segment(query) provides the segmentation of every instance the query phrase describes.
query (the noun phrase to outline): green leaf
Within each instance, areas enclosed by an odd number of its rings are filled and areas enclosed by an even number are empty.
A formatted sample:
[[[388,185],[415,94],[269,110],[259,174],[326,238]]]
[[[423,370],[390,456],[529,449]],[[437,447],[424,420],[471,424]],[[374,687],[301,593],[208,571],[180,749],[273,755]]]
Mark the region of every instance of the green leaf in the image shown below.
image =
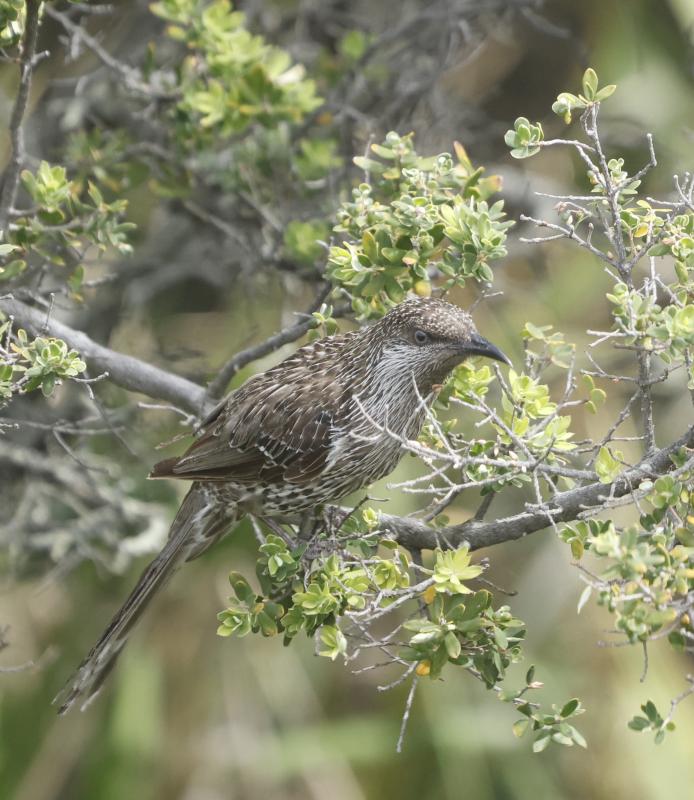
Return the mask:
[[[585,104],[580,98],[570,93],[562,93],[558,95],[557,99],[552,105],[552,111],[559,116],[563,118],[565,124],[570,124],[572,117],[572,111],[578,108],[584,108]]]
[[[370,260],[372,264],[376,264],[378,261],[378,249],[376,241],[373,235],[368,231],[363,234],[362,241],[362,247],[364,252]]]
[[[649,699],[643,706],[642,704],[642,709],[651,723],[657,724],[660,720],[660,716],[654,703]]]
[[[590,597],[592,592],[592,586],[587,585],[582,592],[577,605],[577,614],[580,614],[585,605]]]
[[[67,282],[69,287],[73,294],[77,294],[81,289],[84,279],[85,272],[84,267],[81,263],[75,269],[71,275],[68,278]]]
[[[26,269],[27,263],[24,259],[14,259],[3,267],[0,267],[0,280],[9,280],[18,276]]]
[[[543,341],[545,341],[547,337],[546,335],[551,326],[546,326],[540,327],[536,326],[532,323],[526,322],[524,329],[524,334],[526,334],[530,337]]]
[[[588,100],[592,101],[596,99],[596,94],[598,86],[598,77],[594,69],[588,67],[583,76],[582,83],[583,93]]]
[[[346,33],[339,42],[339,50],[342,55],[352,61],[358,61],[364,54],[368,46],[368,42],[366,34],[358,30],[351,30]]]
[[[496,643],[501,650],[504,650],[508,648],[508,639],[505,633],[500,628],[496,627],[494,630],[494,638]]]
[[[444,643],[449,657],[452,659],[458,658],[461,652],[461,645],[459,639],[454,633],[449,631],[444,638]]]
[[[526,718],[515,721],[512,727],[513,733],[517,738],[521,738],[525,733],[528,729],[530,724],[530,720]]]
[[[590,398],[591,402],[597,407],[601,405],[605,402],[606,396],[606,392],[598,388],[591,389]]]
[[[622,470],[622,465],[612,455],[609,449],[604,445],[600,450],[595,462],[595,470],[600,482],[605,484],[612,483]],[[623,457],[620,451],[615,451],[620,459]]]
[[[560,712],[560,717],[566,718],[572,716],[580,704],[578,698],[573,698],[565,704],[562,708]]]
[[[45,397],[49,397],[52,394],[56,384],[56,378],[55,374],[51,373],[43,378],[42,384],[41,386],[42,392]]]
[[[616,85],[612,84],[607,85],[598,91],[595,96],[595,101],[601,101],[606,99],[613,94],[617,87]]]
[[[321,220],[300,221],[294,220],[289,222],[285,228],[283,236],[285,249],[290,257],[303,264],[313,264],[326,254],[326,249],[321,243],[329,239],[329,227],[327,223]]]
[[[347,640],[341,630],[337,627],[333,625],[324,625],[321,629],[320,635],[321,641],[326,646],[324,650],[319,650],[317,655],[329,658],[333,661],[340,655],[344,655],[347,651]]]
[[[540,123],[530,123],[528,119],[524,117],[519,117],[515,121],[513,130],[508,130],[504,137],[504,142],[511,148],[511,156],[517,159],[521,159],[529,157],[540,151],[540,144],[544,138],[543,130]]]
[[[444,592],[462,594],[469,594],[473,591],[461,582],[477,577],[484,570],[478,565],[471,565],[468,545],[464,546],[454,551],[443,551],[439,549],[435,550],[436,558],[433,576],[437,592]]]
[[[382,174],[386,170],[386,166],[376,160],[365,157],[360,156],[353,158],[353,163],[358,167],[368,173]]]
[[[238,599],[243,602],[250,603],[255,602],[256,594],[246,579],[241,573],[235,572],[231,572],[229,575],[229,581]]]
[[[583,748],[587,748],[587,741],[579,731],[573,726],[569,726],[570,728],[570,735],[574,742],[578,745]]]

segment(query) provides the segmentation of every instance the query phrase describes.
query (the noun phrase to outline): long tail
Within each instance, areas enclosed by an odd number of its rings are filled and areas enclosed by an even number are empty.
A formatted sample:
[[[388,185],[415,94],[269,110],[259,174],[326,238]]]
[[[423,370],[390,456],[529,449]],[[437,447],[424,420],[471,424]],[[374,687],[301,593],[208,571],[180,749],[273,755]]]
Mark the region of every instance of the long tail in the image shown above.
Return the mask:
[[[120,653],[127,641],[128,636],[151,600],[184,561],[198,556],[226,532],[236,519],[236,509],[213,501],[204,484],[194,483],[182,503],[172,524],[167,544],[152,562],[145,569],[132,592],[113,618],[80,666],[53,702],[60,703],[58,713],[62,715],[68,711],[82,698],[80,710],[84,710],[99,692],[105,679],[113,668]]]

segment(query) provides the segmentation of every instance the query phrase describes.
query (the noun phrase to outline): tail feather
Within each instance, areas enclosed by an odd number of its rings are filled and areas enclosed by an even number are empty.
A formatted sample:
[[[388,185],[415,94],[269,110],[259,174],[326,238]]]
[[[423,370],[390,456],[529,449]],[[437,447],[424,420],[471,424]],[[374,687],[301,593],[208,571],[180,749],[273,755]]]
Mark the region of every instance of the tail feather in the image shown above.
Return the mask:
[[[173,467],[180,461],[179,457],[171,457],[158,462],[153,467],[148,477],[151,479],[176,477],[173,472]]]
[[[194,483],[181,505],[172,525],[167,544],[151,563],[146,567],[133,590],[111,621],[80,666],[53,702],[60,704],[58,713],[62,715],[71,709],[80,698],[84,698],[79,709],[84,710],[99,692],[105,679],[112,670],[128,636],[151,600],[184,561],[198,556],[228,530],[235,518],[235,509],[210,500],[204,487]]]

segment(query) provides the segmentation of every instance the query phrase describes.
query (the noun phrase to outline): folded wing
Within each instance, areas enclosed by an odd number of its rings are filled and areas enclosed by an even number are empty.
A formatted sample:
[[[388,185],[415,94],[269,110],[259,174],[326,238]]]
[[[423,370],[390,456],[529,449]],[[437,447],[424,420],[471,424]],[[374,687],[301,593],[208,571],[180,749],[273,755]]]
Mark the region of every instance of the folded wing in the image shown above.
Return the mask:
[[[200,436],[181,457],[163,460],[155,466],[150,477],[213,481],[231,481],[243,484],[270,483],[282,481],[299,485],[313,481],[324,469],[333,443],[338,432],[337,413],[340,402],[345,400],[344,387],[326,375],[317,388],[315,374],[310,377],[299,374],[281,384],[274,382],[272,371],[252,379],[231,395],[218,412],[209,419]]]

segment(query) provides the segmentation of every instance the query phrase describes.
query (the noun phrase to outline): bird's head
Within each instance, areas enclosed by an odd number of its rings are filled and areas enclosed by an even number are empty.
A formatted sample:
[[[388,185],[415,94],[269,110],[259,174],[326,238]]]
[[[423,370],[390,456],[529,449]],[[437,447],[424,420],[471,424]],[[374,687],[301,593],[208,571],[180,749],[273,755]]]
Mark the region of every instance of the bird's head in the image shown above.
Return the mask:
[[[384,367],[413,374],[420,391],[428,393],[432,386],[443,382],[453,368],[469,357],[479,355],[509,364],[510,360],[494,345],[478,333],[470,315],[456,306],[437,298],[409,300],[398,305],[373,327],[380,330],[383,343],[382,358]]]

